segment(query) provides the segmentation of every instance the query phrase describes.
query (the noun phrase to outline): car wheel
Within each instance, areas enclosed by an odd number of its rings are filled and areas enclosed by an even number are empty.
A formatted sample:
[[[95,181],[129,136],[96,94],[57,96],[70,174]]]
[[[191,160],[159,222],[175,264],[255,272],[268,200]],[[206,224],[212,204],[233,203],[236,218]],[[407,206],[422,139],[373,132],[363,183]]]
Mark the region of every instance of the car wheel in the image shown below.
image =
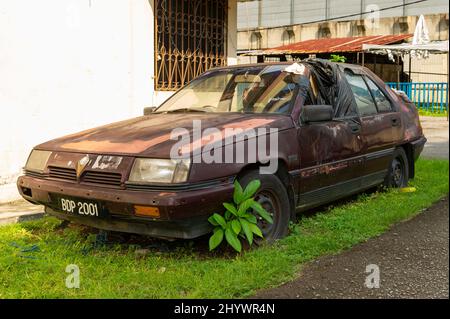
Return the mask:
[[[406,187],[408,183],[409,177],[409,172],[408,159],[406,154],[403,148],[397,148],[394,152],[393,158],[390,164],[388,174],[384,183],[384,186],[389,187],[399,188]]]
[[[289,223],[291,214],[288,194],[285,186],[276,175],[268,174],[261,174],[257,171],[249,171],[239,178],[239,182],[244,189],[250,181],[257,179],[261,181],[261,186],[255,195],[255,200],[261,204],[272,217],[273,221],[273,224],[268,223],[257,214],[254,213],[258,220],[258,226],[261,230],[265,241],[272,241],[283,237],[288,234]]]

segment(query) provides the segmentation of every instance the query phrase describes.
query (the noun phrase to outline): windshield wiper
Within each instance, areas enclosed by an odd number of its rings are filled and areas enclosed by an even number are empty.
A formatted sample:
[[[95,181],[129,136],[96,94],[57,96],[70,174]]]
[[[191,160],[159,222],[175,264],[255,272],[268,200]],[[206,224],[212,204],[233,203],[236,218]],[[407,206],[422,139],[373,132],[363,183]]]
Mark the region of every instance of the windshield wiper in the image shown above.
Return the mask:
[[[191,108],[182,108],[178,109],[165,111],[167,113],[173,113],[190,112],[207,112],[206,110]]]

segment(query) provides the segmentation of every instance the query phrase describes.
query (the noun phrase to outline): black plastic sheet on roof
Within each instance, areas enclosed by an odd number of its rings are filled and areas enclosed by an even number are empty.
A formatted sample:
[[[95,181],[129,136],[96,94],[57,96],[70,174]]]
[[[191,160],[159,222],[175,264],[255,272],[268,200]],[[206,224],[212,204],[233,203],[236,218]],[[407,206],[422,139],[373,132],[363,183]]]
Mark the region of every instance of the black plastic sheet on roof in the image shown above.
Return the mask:
[[[322,59],[311,59],[302,61],[309,69],[311,73],[315,76],[318,85],[319,93],[317,100],[317,104],[331,105],[333,106],[335,118],[352,117],[357,116],[356,105],[351,87],[346,80],[343,69],[339,65],[339,64]]]

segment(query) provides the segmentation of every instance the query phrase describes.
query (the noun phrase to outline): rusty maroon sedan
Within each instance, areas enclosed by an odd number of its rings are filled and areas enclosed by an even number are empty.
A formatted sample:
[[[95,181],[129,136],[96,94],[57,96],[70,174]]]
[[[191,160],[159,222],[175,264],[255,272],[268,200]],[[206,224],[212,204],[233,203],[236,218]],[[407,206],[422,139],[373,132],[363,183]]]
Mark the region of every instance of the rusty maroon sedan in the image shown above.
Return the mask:
[[[405,96],[388,88],[376,75],[364,67],[333,63],[323,60],[308,60],[298,63],[261,64],[227,67],[210,70],[193,81],[148,115],[92,129],[46,142],[34,148],[17,183],[21,195],[30,202],[44,205],[47,213],[58,218],[107,230],[127,232],[166,238],[193,238],[211,231],[207,219],[213,212],[223,212],[222,202],[232,201],[233,183],[236,179],[244,186],[252,180],[259,179],[262,185],[255,197],[273,217],[273,224],[259,224],[266,238],[273,239],[287,235],[289,222],[301,211],[383,184],[390,187],[403,187],[414,174],[414,164],[426,141],[423,135],[416,107]],[[241,137],[229,132],[240,129]]]

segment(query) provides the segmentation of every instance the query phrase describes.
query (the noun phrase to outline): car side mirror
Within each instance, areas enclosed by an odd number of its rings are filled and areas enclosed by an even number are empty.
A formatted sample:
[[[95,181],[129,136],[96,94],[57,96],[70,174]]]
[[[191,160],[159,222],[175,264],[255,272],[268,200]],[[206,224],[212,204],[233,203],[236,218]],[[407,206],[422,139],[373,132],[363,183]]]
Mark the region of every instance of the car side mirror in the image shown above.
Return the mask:
[[[145,107],[143,110],[143,114],[145,115],[149,115],[154,112],[157,108],[158,107],[152,106],[150,107]]]
[[[304,105],[301,112],[300,118],[303,123],[317,122],[332,121],[333,117],[333,107],[330,105]]]

